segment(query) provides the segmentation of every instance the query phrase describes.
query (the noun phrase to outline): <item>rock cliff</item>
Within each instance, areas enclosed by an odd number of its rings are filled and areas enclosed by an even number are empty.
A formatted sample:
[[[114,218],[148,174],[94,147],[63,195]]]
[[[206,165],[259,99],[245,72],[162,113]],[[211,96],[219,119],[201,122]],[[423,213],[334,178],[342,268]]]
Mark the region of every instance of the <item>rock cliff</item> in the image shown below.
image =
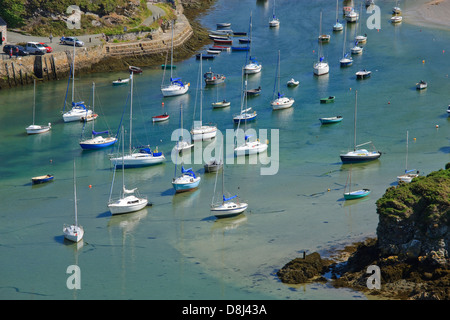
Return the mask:
[[[332,284],[337,287],[347,287],[365,292],[368,296],[377,295],[386,299],[423,299],[446,300],[450,299],[450,260],[449,256],[450,198],[450,162],[445,168],[417,178],[408,184],[402,184],[388,188],[383,196],[377,202],[377,212],[379,216],[376,239],[367,239],[363,242],[342,251],[352,253],[346,262],[338,261],[328,266],[320,263],[321,273],[329,272],[332,276]],[[287,264],[277,273],[283,283],[301,283],[321,279],[317,273],[310,272],[322,259],[316,255],[314,259],[304,259],[303,264],[298,264],[298,258]],[[379,266],[381,289],[369,289],[367,283],[369,277],[368,266]]]

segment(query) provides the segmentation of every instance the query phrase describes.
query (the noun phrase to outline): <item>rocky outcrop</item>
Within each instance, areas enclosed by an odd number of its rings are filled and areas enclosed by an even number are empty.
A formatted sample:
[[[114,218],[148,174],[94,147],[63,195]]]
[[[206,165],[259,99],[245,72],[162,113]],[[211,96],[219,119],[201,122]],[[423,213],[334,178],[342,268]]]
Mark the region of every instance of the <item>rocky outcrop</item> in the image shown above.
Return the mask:
[[[425,177],[416,178],[412,183],[405,184],[387,189],[383,197],[377,201],[377,212],[379,216],[379,223],[377,229],[378,245],[382,256],[399,256],[400,260],[417,259],[431,263],[437,267],[450,267],[449,260],[449,245],[450,235],[449,231],[450,219],[450,167],[449,169],[436,171]]]
[[[322,276],[326,270],[331,274],[332,284],[336,287],[346,287],[365,292],[368,295],[376,295],[386,299],[421,299],[446,300],[450,299],[450,264],[449,253],[450,201],[450,163],[443,169],[432,173],[427,176],[416,178],[410,183],[389,188],[377,202],[377,212],[379,216],[379,221],[377,229],[377,238],[365,240],[350,249],[344,248],[344,252],[354,251],[344,263],[338,261],[327,266],[318,263],[323,260],[316,253],[313,259],[309,259],[309,267],[305,266],[306,261],[302,264],[298,264],[298,259],[293,260],[279,271],[278,275],[284,283],[300,283],[310,281],[321,277],[317,273],[309,272],[311,268],[317,271],[322,266]],[[368,266],[377,266],[380,271],[381,289],[368,288]]]

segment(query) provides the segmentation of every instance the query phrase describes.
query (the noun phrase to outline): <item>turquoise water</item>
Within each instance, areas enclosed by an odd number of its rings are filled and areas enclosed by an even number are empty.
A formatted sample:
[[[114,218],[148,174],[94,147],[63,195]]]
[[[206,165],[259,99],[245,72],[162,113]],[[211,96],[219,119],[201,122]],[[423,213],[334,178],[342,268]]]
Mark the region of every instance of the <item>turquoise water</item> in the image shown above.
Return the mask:
[[[28,137],[24,130],[32,121],[33,86],[0,91],[1,176],[0,189],[0,299],[365,299],[360,293],[318,284],[291,287],[278,282],[275,272],[286,263],[306,251],[327,254],[330,250],[375,234],[378,220],[375,202],[405,169],[406,130],[410,136],[408,166],[425,174],[440,169],[450,160],[448,105],[450,37],[449,31],[417,27],[406,22],[396,26],[389,24],[392,1],[376,1],[382,10],[380,31],[361,29],[369,37],[363,55],[354,58],[353,66],[344,70],[339,67],[344,34],[330,31],[335,20],[335,1],[277,1],[277,14],[282,22],[279,29],[269,29],[268,22],[273,8],[258,1],[220,1],[200,19],[203,25],[212,30],[218,22],[231,22],[234,31],[248,31],[250,11],[253,16],[253,53],[263,66],[262,73],[248,78],[248,88],[263,87],[262,95],[247,102],[258,112],[257,121],[250,125],[255,129],[279,129],[279,169],[275,175],[260,175],[263,163],[226,165],[225,186],[231,193],[236,192],[249,203],[249,209],[238,218],[218,221],[209,212],[216,176],[204,173],[202,163],[190,165],[202,178],[199,190],[175,196],[171,183],[176,167],[170,160],[171,133],[180,126],[179,107],[183,103],[185,128],[190,128],[199,107],[195,92],[200,61],[194,58],[177,63],[176,74],[192,84],[188,95],[163,99],[159,89],[163,70],[149,68],[135,78],[135,88],[133,132],[139,143],[155,146],[166,154],[167,162],[158,166],[126,170],[127,188],[137,187],[154,205],[134,214],[112,217],[107,209],[112,176],[108,155],[113,149],[85,152],[77,145],[83,129],[81,123],[63,123],[61,115],[68,80],[38,83],[36,93],[36,124],[52,122],[51,133]],[[235,128],[231,116],[240,109],[241,68],[245,61],[245,52],[224,52],[213,61],[203,61],[203,71],[212,70],[227,75],[226,84],[204,90],[203,121],[216,123],[221,131]],[[91,100],[91,83],[96,83],[96,130],[117,130],[129,87],[112,87],[111,82],[126,75],[125,72],[76,76],[76,95],[87,102]],[[354,90],[358,90],[358,142],[372,141],[383,154],[380,160],[353,166],[353,182],[359,187],[368,187],[373,191],[368,198],[352,202],[343,202],[343,193],[349,167],[340,163],[339,154],[353,146]],[[72,166],[75,158],[77,169],[78,217],[85,230],[84,243],[69,246],[63,241],[62,225],[73,221],[73,185]],[[281,77],[283,92],[296,100],[293,108],[273,113],[270,105],[275,79],[278,49],[281,53]],[[324,11],[322,30],[331,34],[331,41],[322,48],[330,66],[330,75],[314,77],[312,66],[317,59],[320,9]],[[81,271],[81,290],[68,290],[66,267],[77,263]],[[53,172],[55,182],[32,187],[30,177]],[[318,117],[338,115],[345,117],[340,124],[321,126]],[[153,125],[151,117],[162,112],[161,102],[171,117],[168,122]],[[231,108],[213,111],[211,105],[218,97],[231,100]],[[355,80],[355,72],[363,67],[372,71],[372,78],[362,81]],[[414,84],[422,79],[428,82],[429,88],[418,93]],[[319,99],[331,95],[337,96],[334,104],[320,104]],[[293,76],[301,85],[291,89],[283,86]],[[273,156],[275,140],[269,132],[269,156]],[[348,32],[348,49],[357,27],[352,25]],[[114,190],[117,195],[119,177]],[[128,127],[128,113],[124,125]]]

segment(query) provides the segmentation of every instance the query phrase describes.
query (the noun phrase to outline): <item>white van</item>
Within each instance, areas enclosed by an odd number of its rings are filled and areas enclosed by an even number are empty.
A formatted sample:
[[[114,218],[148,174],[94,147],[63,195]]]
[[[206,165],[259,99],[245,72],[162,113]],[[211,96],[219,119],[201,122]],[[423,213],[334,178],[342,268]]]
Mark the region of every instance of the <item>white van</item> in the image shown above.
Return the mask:
[[[47,50],[43,45],[37,42],[28,42],[25,48],[30,54],[41,55],[45,54]]]

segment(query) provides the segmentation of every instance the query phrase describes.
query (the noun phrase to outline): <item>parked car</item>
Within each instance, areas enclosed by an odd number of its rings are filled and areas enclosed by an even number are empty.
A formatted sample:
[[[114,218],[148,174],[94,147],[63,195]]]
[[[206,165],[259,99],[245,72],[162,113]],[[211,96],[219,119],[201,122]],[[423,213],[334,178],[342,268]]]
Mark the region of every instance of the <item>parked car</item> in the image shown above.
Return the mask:
[[[29,54],[29,53],[24,47],[16,45],[8,44],[3,46],[3,52],[7,54],[8,55],[10,55],[11,51],[10,51],[12,47],[12,55],[15,56],[16,54],[16,48],[19,48],[19,52],[18,55],[21,56],[28,56]]]
[[[51,48],[48,44],[41,42],[39,43],[45,47],[47,51],[45,52],[50,53],[53,51],[52,46]]]
[[[41,55],[45,54],[47,51],[47,50],[43,45],[38,42],[28,42],[25,47],[25,48],[30,54]]]
[[[60,40],[61,44],[74,45],[74,41],[75,42],[75,46],[79,46],[78,47],[84,46],[84,42],[80,40],[75,37],[62,37]]]

